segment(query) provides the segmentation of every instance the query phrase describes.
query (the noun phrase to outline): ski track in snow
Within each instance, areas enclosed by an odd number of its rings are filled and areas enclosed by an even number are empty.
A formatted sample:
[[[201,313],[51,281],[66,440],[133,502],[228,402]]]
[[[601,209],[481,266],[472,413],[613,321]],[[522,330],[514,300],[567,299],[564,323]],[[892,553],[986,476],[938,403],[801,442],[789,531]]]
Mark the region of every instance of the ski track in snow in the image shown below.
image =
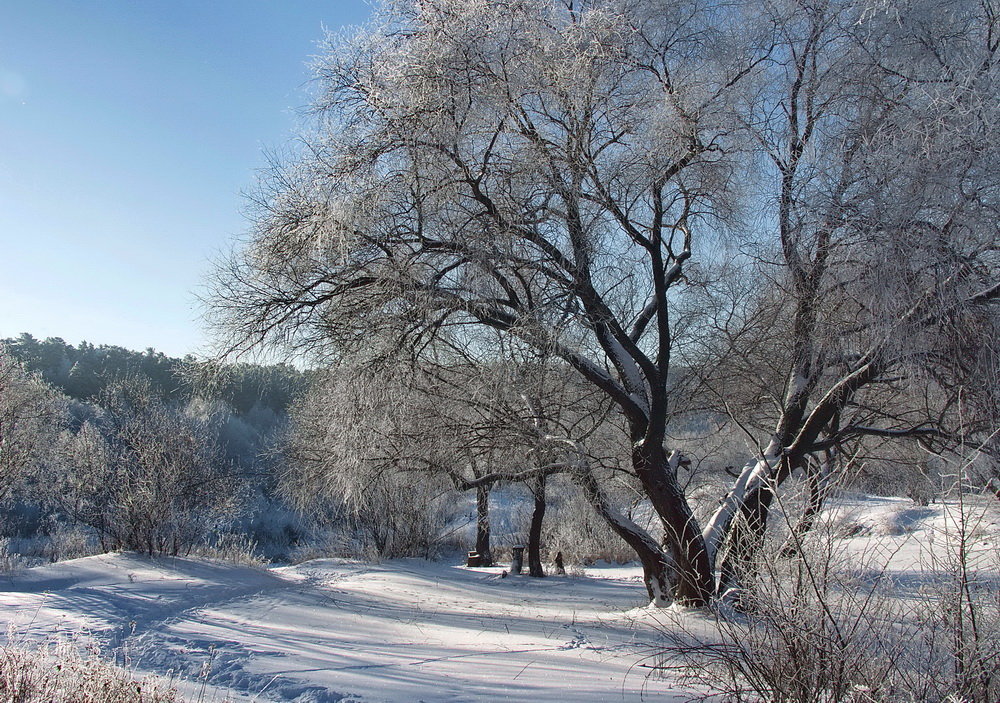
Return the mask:
[[[199,694],[199,673],[208,666],[206,700],[276,700],[321,703],[341,701],[470,701],[559,699],[568,696],[578,701],[636,701],[670,692],[666,682],[649,680],[634,665],[645,656],[655,635],[638,627],[625,611],[643,602],[646,594],[633,569],[605,569],[605,578],[555,577],[534,580],[524,576],[500,578],[499,569],[471,569],[417,560],[403,560],[374,565],[322,559],[290,567],[255,569],[180,558],[151,559],[133,554],[107,554],[26,570],[0,586],[0,602],[18,639],[81,636],[120,661],[127,657],[139,670],[187,680],[186,692]]]
[[[0,605],[17,640],[63,637],[97,645],[107,656],[131,662],[140,671],[172,677],[193,701],[295,701],[303,703],[406,701],[438,703],[557,700],[600,702],[651,700],[678,703],[691,698],[668,679],[646,678],[645,659],[656,650],[658,611],[648,608],[638,567],[588,568],[588,577],[501,578],[499,569],[469,569],[438,562],[399,560],[375,565],[329,559],[270,569],[248,568],[193,559],[152,559],[132,554],[107,554],[29,569],[0,582]],[[855,566],[857,578],[890,579],[901,597],[919,597],[948,551],[941,549],[955,533],[954,506],[916,506],[904,499],[846,495],[831,503],[820,520]],[[992,501],[968,523],[969,560],[979,579],[998,579],[996,549],[1000,515]]]

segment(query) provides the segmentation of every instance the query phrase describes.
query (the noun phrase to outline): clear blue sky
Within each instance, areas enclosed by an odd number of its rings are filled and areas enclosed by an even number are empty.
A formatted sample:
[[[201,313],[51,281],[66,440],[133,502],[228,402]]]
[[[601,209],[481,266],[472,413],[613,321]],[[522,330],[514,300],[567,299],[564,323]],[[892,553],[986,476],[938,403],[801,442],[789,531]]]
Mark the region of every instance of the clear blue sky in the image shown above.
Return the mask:
[[[0,338],[28,331],[37,337],[60,336],[74,344],[82,340],[141,349],[151,346],[173,356],[202,350],[205,340],[194,295],[210,268],[208,261],[246,229],[241,192],[250,188],[267,152],[288,144],[297,123],[296,110],[308,102],[308,62],[324,32],[364,22],[372,8],[363,0],[4,0],[0,2]]]

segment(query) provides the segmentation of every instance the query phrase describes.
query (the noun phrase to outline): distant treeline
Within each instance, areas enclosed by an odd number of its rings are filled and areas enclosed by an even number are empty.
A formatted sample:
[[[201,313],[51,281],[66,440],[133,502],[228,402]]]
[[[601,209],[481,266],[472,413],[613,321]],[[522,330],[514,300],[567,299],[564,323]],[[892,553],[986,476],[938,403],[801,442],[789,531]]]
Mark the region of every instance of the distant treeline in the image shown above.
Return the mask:
[[[236,413],[245,414],[255,407],[268,409],[278,414],[284,414],[292,400],[306,385],[309,374],[287,364],[260,365],[252,364],[237,364],[221,367],[198,361],[190,354],[182,359],[168,356],[151,348],[139,352],[112,345],[95,345],[85,341],[75,346],[56,336],[41,340],[23,332],[19,337],[0,340],[0,344],[29,371],[39,374],[45,382],[75,400],[93,401],[114,381],[130,377],[140,377],[149,383],[151,390],[165,400],[186,400],[195,395],[204,396],[227,403]]]

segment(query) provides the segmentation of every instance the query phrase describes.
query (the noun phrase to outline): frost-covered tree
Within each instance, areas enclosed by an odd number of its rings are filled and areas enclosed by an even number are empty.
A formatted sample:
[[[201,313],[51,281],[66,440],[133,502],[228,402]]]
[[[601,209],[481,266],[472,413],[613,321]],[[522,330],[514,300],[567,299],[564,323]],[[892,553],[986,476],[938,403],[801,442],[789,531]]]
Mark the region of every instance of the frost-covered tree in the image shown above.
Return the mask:
[[[57,434],[65,408],[58,395],[39,379],[29,374],[0,345],[0,499],[6,498],[12,489],[16,487],[29,470],[33,469],[51,447]]]
[[[567,370],[539,364],[477,363],[467,357],[453,353],[435,363],[425,359],[421,366],[393,365],[374,368],[364,362],[342,363],[322,376],[295,406],[286,445],[288,462],[284,480],[285,489],[301,507],[336,518],[347,516],[370,537],[383,532],[386,538],[370,539],[379,553],[425,552],[441,526],[433,522],[441,514],[439,503],[453,504],[455,492],[476,491],[476,552],[491,561],[489,501],[491,489],[502,484],[527,483],[536,498],[529,540],[529,568],[541,576],[540,543],[546,476],[568,471],[561,448],[553,452],[551,429],[566,427],[563,420],[572,413],[577,435],[590,431],[584,415],[587,395],[566,387]],[[427,536],[414,542],[398,524],[426,523],[421,529]],[[576,391],[574,406],[565,400],[568,393]]]
[[[373,26],[348,40],[333,40],[316,66],[319,88],[301,157],[275,166],[259,194],[253,236],[220,273],[214,303],[231,352],[268,342],[321,355],[356,352],[388,339],[420,356],[447,335],[461,335],[464,348],[487,358],[496,332],[565,364],[614,407],[628,441],[630,471],[663,526],[662,542],[613,508],[590,472],[578,474],[590,501],[639,556],[653,602],[705,603],[716,589],[716,556],[724,542],[733,556],[758,532],[775,486],[807,457],[860,434],[929,433],[915,413],[894,416],[884,394],[934,363],[953,318],[994,298],[995,33],[992,8],[968,2],[900,4],[888,14],[849,0],[776,0],[764,3],[632,0],[566,2],[427,0],[387,3]],[[773,433],[704,528],[697,521],[678,475],[682,457],[668,445],[667,426],[676,413],[691,406],[695,388],[727,394],[704,366],[718,355],[703,352],[706,339],[738,349],[745,339],[734,328],[758,329],[760,319],[775,322],[763,339],[778,351],[767,374],[778,409]],[[727,276],[766,280],[762,293],[739,303],[716,337],[685,305],[726,256],[724,242],[738,232],[751,242],[744,252],[758,264],[731,267]],[[566,437],[564,464],[585,465],[587,452]]]
[[[585,3],[443,1],[389,4],[380,23],[346,43],[332,45],[317,67],[321,90],[315,105],[318,126],[304,159],[276,169],[260,197],[255,236],[224,276],[215,297],[236,348],[268,339],[301,348],[357,347],[387,328],[418,344],[443,329],[463,325],[468,335],[499,330],[564,361],[618,405],[632,439],[634,471],[664,523],[676,552],[679,598],[703,603],[712,586],[706,551],[686,500],[673,477],[663,440],[670,409],[666,390],[671,357],[670,291],[680,284],[699,229],[711,226],[733,169],[720,161],[733,142],[735,87],[763,56],[752,41],[731,43],[724,11],[697,1],[655,6],[635,3]],[[671,598],[667,564],[659,542],[625,522],[614,525],[643,562],[651,597],[662,602]]]
[[[429,427],[424,423],[428,416],[426,399],[413,392],[413,379],[396,375],[391,368],[374,374],[362,366],[349,367],[345,364],[316,379],[311,389],[293,405],[289,430],[284,442],[286,465],[281,481],[283,491],[299,509],[315,517],[321,525],[347,527],[353,531],[361,551],[369,551],[381,557],[426,556],[435,550],[452,506],[452,484],[445,472],[467,459],[461,444],[448,435],[445,426]]]
[[[65,432],[59,447],[59,458],[42,478],[39,490],[48,502],[75,521],[95,529],[106,549],[126,549],[156,554],[187,553],[234,506],[234,483],[231,469],[220,462],[212,433],[206,424],[158,398],[149,383],[137,378],[114,382],[100,395],[101,407],[94,421],[85,422],[76,433]]]
[[[777,485],[813,458],[866,438],[960,444],[965,433],[953,406],[967,388],[987,383],[983,376],[958,360],[977,356],[986,343],[1000,290],[998,209],[1000,198],[997,20],[990,3],[903,3],[884,19],[850,3],[768,3],[769,12],[783,13],[773,58],[755,78],[760,88],[749,97],[745,120],[760,146],[757,171],[772,193],[763,212],[768,228],[745,248],[757,261],[749,267],[765,283],[739,302],[735,330],[754,329],[755,349],[744,339],[727,350],[750,358],[742,378],[757,377],[758,397],[772,398],[771,433],[704,530],[711,558],[723,546],[736,560],[760,538]],[[731,579],[723,568],[723,589]]]

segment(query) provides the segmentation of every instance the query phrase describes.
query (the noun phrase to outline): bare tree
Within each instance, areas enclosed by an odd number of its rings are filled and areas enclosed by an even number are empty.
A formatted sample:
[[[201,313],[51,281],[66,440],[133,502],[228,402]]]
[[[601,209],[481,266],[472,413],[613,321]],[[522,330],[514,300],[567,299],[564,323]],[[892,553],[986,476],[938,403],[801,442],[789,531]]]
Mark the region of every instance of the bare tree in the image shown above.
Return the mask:
[[[886,23],[866,17],[864,4],[769,3],[770,12],[784,12],[780,38],[762,88],[748,112],[748,125],[762,146],[761,173],[775,184],[775,203],[768,215],[778,237],[756,249],[757,270],[768,284],[754,310],[768,326],[756,334],[783,372],[758,375],[760,395],[775,399],[771,436],[744,469],[730,495],[705,527],[706,544],[712,558],[726,539],[730,556],[739,559],[759,541],[775,489],[796,469],[809,467],[809,458],[866,438],[954,443],[962,432],[949,408],[961,388],[984,380],[955,362],[984,343],[987,326],[969,322],[997,315],[992,306],[1000,295],[997,249],[998,170],[997,135],[997,19],[990,3],[913,4],[898,8]],[[723,589],[730,581],[723,564]]]
[[[413,392],[413,377],[401,376],[397,369],[384,367],[377,374],[365,366],[344,364],[328,370],[315,381],[311,389],[292,407],[290,427],[285,443],[287,462],[281,481],[283,491],[299,508],[316,517],[320,524],[350,527],[362,547],[382,557],[426,556],[436,549],[451,502],[451,482],[436,468],[462,458],[441,428],[428,428],[420,423],[425,416],[422,397]]]
[[[64,433],[59,460],[53,463],[43,481],[42,494],[69,517],[96,530],[105,549],[130,549],[151,554],[186,554],[221,519],[227,515],[234,502],[233,473],[221,463],[209,427],[156,397],[148,383],[138,378],[114,382],[101,397],[101,412],[96,420],[87,422],[75,433]]]
[[[708,555],[662,444],[670,411],[667,390],[671,359],[670,291],[683,281],[684,265],[693,254],[696,228],[708,228],[732,169],[719,163],[732,141],[734,88],[761,58],[752,38],[735,44],[715,25],[729,10],[714,10],[710,3],[680,2],[663,8],[627,3],[583,5],[525,2],[497,5],[461,0],[390,4],[382,23],[345,46],[332,46],[316,67],[321,89],[314,108],[319,129],[309,140],[304,159],[275,169],[259,200],[255,235],[221,277],[214,299],[235,350],[267,340],[309,350],[365,345],[382,330],[396,331],[413,345],[447,327],[464,326],[466,335],[496,329],[563,360],[619,407],[633,444],[632,466],[676,547],[678,585],[669,584],[666,557],[656,540],[624,523],[614,525],[642,560],[651,599],[705,602],[712,590]]]
[[[591,503],[638,555],[653,602],[706,603],[716,589],[715,560],[721,546],[737,558],[762,530],[773,490],[808,457],[858,436],[929,436],[941,430],[926,424],[923,408],[892,410],[897,386],[922,382],[922,370],[936,365],[955,316],[990,303],[1000,290],[993,279],[996,228],[992,150],[979,148],[995,143],[995,28],[992,7],[957,0],[942,7],[916,2],[887,15],[850,0],[753,3],[601,1],[484,3],[473,0],[389,2],[378,23],[348,42],[333,43],[318,62],[314,125],[299,159],[275,166],[259,194],[253,236],[220,272],[213,302],[231,353],[268,343],[323,355],[408,349],[419,358],[448,335],[486,359],[496,332],[567,365],[616,408],[628,443],[630,472],[663,525],[662,542],[614,509],[590,470],[588,450],[572,436],[556,439]],[[694,406],[695,391],[728,392],[709,372],[681,373],[713,359],[697,350],[708,337],[682,304],[720,255],[723,235],[743,227],[755,265],[735,269],[736,277],[764,277],[769,286],[733,319],[741,325],[774,320],[766,338],[779,354],[763,375],[779,408],[772,433],[704,529],[698,524],[678,473],[683,457],[667,445],[670,419]]]
[[[571,471],[555,438],[573,434],[586,439],[607,416],[591,407],[593,394],[573,383],[572,371],[561,364],[492,361],[480,364],[454,350],[434,364],[427,360],[418,367],[343,363],[327,371],[294,409],[287,448],[290,462],[285,475],[286,490],[302,507],[336,516],[345,510],[362,523],[392,535],[399,520],[427,519],[427,536],[436,530],[434,506],[420,498],[429,486],[439,496],[452,491],[476,491],[476,550],[491,562],[488,495],[499,484],[526,483],[535,500],[528,540],[530,574],[542,575],[540,544],[547,476]]]
[[[24,371],[4,349],[0,346],[0,499],[6,498],[12,490],[38,462],[46,451],[50,449],[58,432],[64,409],[56,393],[38,379]]]

